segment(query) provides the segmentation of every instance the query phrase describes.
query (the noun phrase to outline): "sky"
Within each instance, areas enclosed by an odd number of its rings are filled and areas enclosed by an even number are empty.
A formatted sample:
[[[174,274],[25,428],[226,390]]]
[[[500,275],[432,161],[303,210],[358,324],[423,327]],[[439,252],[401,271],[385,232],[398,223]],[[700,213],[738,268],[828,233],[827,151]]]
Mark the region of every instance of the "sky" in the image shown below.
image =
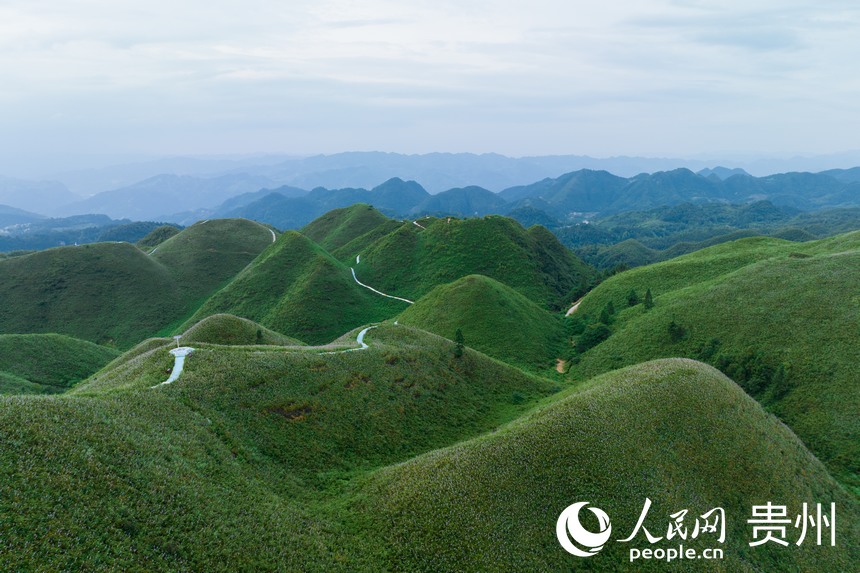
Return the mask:
[[[241,0],[109,0],[0,0],[0,154],[10,157],[68,153],[145,155],[278,153],[309,154],[359,150],[402,152],[495,152],[513,156],[553,154],[671,156],[825,154],[860,149],[860,5],[853,1],[746,1],[414,0]]]

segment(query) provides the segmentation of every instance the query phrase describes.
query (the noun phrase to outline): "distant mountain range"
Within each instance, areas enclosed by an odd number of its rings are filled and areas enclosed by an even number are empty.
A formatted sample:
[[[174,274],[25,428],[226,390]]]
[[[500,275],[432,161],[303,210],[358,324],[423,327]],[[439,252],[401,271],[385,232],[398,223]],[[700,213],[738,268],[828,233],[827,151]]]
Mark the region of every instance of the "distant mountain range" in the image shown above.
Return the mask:
[[[0,228],[14,225],[18,225],[36,222],[46,217],[20,209],[0,204]]]
[[[0,252],[38,250],[67,245],[82,244],[98,242],[115,242],[119,241],[135,243],[162,224],[154,222],[134,222],[128,219],[115,220],[105,215],[82,215],[60,218],[48,218],[0,205]]]
[[[187,175],[160,175],[141,182],[57,207],[62,197],[73,196],[54,184],[39,185],[7,179],[0,195],[18,202],[0,206],[0,236],[31,236],[27,241],[6,241],[0,250],[43,248],[65,243],[100,240],[92,228],[113,226],[135,220],[169,222],[183,227],[210,218],[244,218],[268,224],[282,230],[298,229],[330,210],[362,203],[371,205],[390,217],[402,219],[429,216],[469,217],[502,214],[516,219],[526,226],[541,224],[556,231],[617,214],[686,204],[709,205],[743,205],[766,201],[779,208],[807,211],[860,207],[860,168],[834,170],[818,173],[787,173],[755,178],[742,170],[717,167],[696,173],[684,168],[624,178],[605,171],[583,169],[524,185],[509,187],[498,193],[476,185],[457,187],[433,195],[416,181],[394,177],[372,188],[353,187],[304,189],[289,185],[276,186],[268,177],[235,174],[204,178]],[[20,207],[30,195],[37,198],[42,212],[61,212],[67,216],[51,219]],[[567,246],[579,245],[578,239],[572,242],[565,238]],[[89,229],[83,236],[68,232]],[[33,243],[34,235],[45,235]],[[103,215],[88,217],[89,212]]]
[[[377,152],[349,152],[302,157],[282,155],[261,155],[237,157],[172,157],[75,170],[51,170],[49,157],[42,161],[39,169],[28,168],[20,162],[0,162],[0,173],[16,173],[19,179],[0,178],[0,203],[55,216],[74,214],[61,210],[66,205],[104,192],[133,187],[147,180],[164,175],[212,180],[225,176],[265,179],[269,182],[259,186],[271,188],[286,185],[305,189],[359,187],[368,189],[394,177],[417,181],[431,194],[450,189],[476,185],[495,192],[583,169],[608,172],[627,178],[642,174],[684,168],[725,179],[732,175],[748,173],[758,176],[791,171],[820,172],[824,170],[860,164],[860,154],[853,153],[823,157],[800,157],[776,160],[753,160],[741,157],[731,159],[704,158],[698,159],[629,157],[624,156],[603,158],[573,155],[539,156],[514,158],[497,154],[435,153],[417,155]],[[214,205],[197,204],[191,210]],[[44,181],[22,180],[22,174],[27,177]],[[33,194],[34,187],[39,188],[39,193]]]
[[[97,194],[89,198],[65,206],[62,210],[69,214],[100,213],[119,218],[131,218],[139,220],[164,219],[171,214],[216,206],[232,197],[268,186],[272,186],[273,182],[267,178],[242,174],[237,174],[208,178],[173,175],[159,175],[129,186]]]
[[[329,210],[365,202],[394,217],[413,217],[423,215],[482,216],[488,214],[506,214],[525,221],[547,217],[565,223],[627,211],[675,205],[686,202],[742,204],[767,199],[775,205],[807,210],[860,206],[860,168],[830,170],[818,173],[794,172],[756,177],[737,167],[705,167],[697,173],[685,168],[622,176],[606,170],[580,169],[565,172],[561,169],[593,159],[569,156],[512,159],[500,155],[436,154],[410,156],[380,153],[347,153],[336,155],[268,162],[253,166],[246,162],[181,161],[152,163],[152,169],[173,167],[205,174],[161,174],[82,199],[60,183],[27,181],[0,178],[0,204],[30,212],[61,217],[95,213],[118,219],[167,221],[185,226],[211,217],[245,217],[286,229],[297,229]],[[630,171],[632,166],[653,167],[661,162],[641,163],[622,157],[617,166]],[[549,172],[564,174],[546,178]],[[135,173],[146,172],[141,166]]]
[[[9,178],[0,176],[0,204],[24,210],[48,214],[52,207],[64,205],[80,199],[78,195],[71,192],[61,183],[50,181],[31,181]]]
[[[270,224],[282,229],[298,228],[329,210],[358,203],[369,203],[392,217],[415,217],[423,215],[482,216],[489,214],[509,215],[527,224],[555,221],[560,224],[623,212],[692,203],[743,204],[766,200],[777,206],[809,211],[822,209],[860,206],[860,169],[816,174],[806,173],[790,173],[758,178],[746,174],[711,171],[706,175],[694,173],[684,168],[672,171],[622,178],[604,171],[581,170],[523,186],[512,187],[497,193],[475,186],[455,188],[432,196],[416,182],[394,178],[370,190],[359,188],[328,189],[318,188],[304,194],[296,189],[261,191],[235,198],[211,212],[211,216],[247,218]]]
[[[215,157],[202,158],[176,157],[111,165],[106,167],[52,172],[41,177],[61,182],[74,193],[85,196],[129,186],[158,175],[171,174],[208,178],[231,174],[242,174],[265,177],[282,184],[306,188],[359,186],[369,188],[395,176],[418,181],[432,193],[456,187],[478,185],[495,191],[579,169],[603,169],[625,176],[684,167],[700,169],[717,165],[722,162],[668,158],[618,157],[604,158],[570,155],[524,157],[516,158],[497,154],[433,153],[418,155],[378,152],[347,152],[328,155],[301,157],[280,155],[261,155],[235,158]],[[801,167],[808,170],[820,170],[831,166],[817,168]],[[766,172],[774,172],[788,169],[783,167]],[[848,165],[860,163],[859,157]]]

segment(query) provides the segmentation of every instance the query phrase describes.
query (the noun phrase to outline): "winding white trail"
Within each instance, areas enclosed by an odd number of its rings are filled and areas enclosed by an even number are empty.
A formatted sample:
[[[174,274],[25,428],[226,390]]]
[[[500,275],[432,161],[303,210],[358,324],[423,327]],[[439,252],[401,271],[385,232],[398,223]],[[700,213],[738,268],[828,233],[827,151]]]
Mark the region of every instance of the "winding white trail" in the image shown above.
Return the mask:
[[[418,221],[413,220],[413,224],[421,228],[426,230],[426,227],[423,226],[417,222]]]
[[[165,381],[152,387],[153,388],[163,385],[170,384],[178,379],[183,370],[186,356],[187,356],[194,352],[194,348],[188,347],[181,347],[170,350],[170,352],[175,358],[174,366],[171,373],[170,377]]]
[[[364,342],[364,338],[367,332],[372,329],[377,328],[377,326],[369,326],[360,331],[355,341],[360,345],[358,348],[351,348],[343,350],[334,351],[319,353],[325,355],[330,355],[363,350],[369,348],[368,344]]]
[[[360,254],[356,256],[356,264],[359,264],[360,262]]]
[[[577,310],[581,303],[583,299],[584,298],[580,298],[579,300],[574,303],[566,313],[565,316],[569,316],[573,314]]]
[[[269,230],[272,235],[272,242],[275,243],[277,238],[275,233],[273,230],[269,229]]]
[[[386,294],[365,284],[360,282],[357,278],[353,267],[350,268],[353,277],[356,283],[365,288],[369,289],[375,293],[385,297],[394,299],[399,300],[405,302],[409,304],[414,304],[414,301],[399,297],[391,295]]]
[[[169,379],[150,388],[157,388],[161,386],[170,384],[178,380],[183,370],[186,356],[190,355],[196,349],[189,347],[181,347],[170,350],[170,352],[175,358],[174,366]],[[364,340],[368,331],[379,327],[377,325],[366,327],[357,334],[356,341],[360,347],[319,353],[321,355],[330,355],[363,350],[370,347]],[[303,350],[314,348],[312,347],[303,347]]]

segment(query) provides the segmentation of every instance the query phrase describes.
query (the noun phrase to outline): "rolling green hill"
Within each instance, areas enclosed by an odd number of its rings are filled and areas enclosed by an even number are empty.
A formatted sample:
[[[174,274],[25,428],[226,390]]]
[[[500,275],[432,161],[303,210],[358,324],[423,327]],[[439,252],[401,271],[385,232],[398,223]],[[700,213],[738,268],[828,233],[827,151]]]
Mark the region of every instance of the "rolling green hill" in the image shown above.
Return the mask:
[[[613,544],[586,563],[564,553],[554,538],[555,519],[566,505],[586,498],[611,514],[616,539],[629,532],[647,495],[655,502],[647,524],[654,532],[676,509],[687,508],[696,515],[720,504],[729,516],[725,566],[732,570],[845,570],[858,557],[857,503],[839,487],[801,443],[734,385],[709,367],[687,361],[655,362],[605,376],[584,387],[558,393],[550,382],[528,375],[469,349],[456,359],[452,342],[405,326],[383,325],[369,332],[366,350],[323,354],[319,348],[249,347],[202,344],[189,359],[179,381],[153,389],[172,362],[169,339],[147,341],[63,396],[0,398],[0,432],[6,445],[0,452],[0,558],[9,569],[195,571],[555,570],[573,566],[604,570],[626,570],[625,546]],[[750,534],[743,521],[753,503],[785,503],[794,513],[801,502],[837,502],[841,522],[838,547],[764,548],[757,551],[746,546]],[[653,562],[629,570],[663,570],[665,563]],[[543,399],[543,409],[526,413]]]
[[[208,300],[186,324],[183,329],[211,314],[227,313],[249,319],[273,330],[313,344],[325,343],[358,326],[394,316],[405,307],[405,303],[381,297],[355,283],[349,269],[308,238],[294,231],[287,231],[231,282]]]
[[[190,345],[202,343],[225,345],[304,345],[301,341],[282,335],[246,319],[227,314],[217,314],[205,318],[183,333],[179,343],[183,345]]]
[[[344,487],[357,472],[405,460],[416,454],[490,430],[523,412],[534,399],[554,391],[551,384],[468,350],[461,359],[454,359],[452,342],[405,327],[380,327],[369,334],[370,349],[323,355],[317,349],[293,350],[206,345],[190,357],[181,379],[168,387],[148,388],[165,377],[170,340],[151,340],[62,398],[0,398],[0,432],[6,445],[0,451],[0,558],[8,569],[90,570],[95,569],[166,571],[379,570],[375,541],[352,529],[344,504]]]
[[[255,222],[242,219],[216,219],[195,224],[160,244],[150,255],[170,270],[183,293],[183,298],[191,303],[199,305],[203,299],[225,284],[274,242],[274,236],[268,227]]]
[[[15,395],[38,394],[50,394],[62,392],[64,389],[58,387],[34,383],[30,381],[7,372],[0,371],[0,395]]]
[[[332,252],[383,225],[390,220],[368,204],[357,204],[350,207],[333,210],[316,219],[303,228],[301,232],[327,250]]]
[[[363,489],[357,505],[370,529],[387,540],[387,567],[405,571],[627,571],[723,571],[852,570],[860,556],[857,505],[792,433],[717,371],[693,361],[669,360],[648,363],[605,375],[494,433],[377,472]],[[629,544],[616,542],[632,533],[647,496],[653,502],[645,525],[653,535],[665,537],[671,513],[688,508],[686,522],[692,530],[696,517],[715,507],[724,508],[727,519],[724,561],[641,561],[630,564],[629,548],[677,547],[676,540],[649,545],[642,533]],[[843,514],[844,536],[835,548],[806,544],[788,549],[778,545],[750,547],[751,532],[747,522],[753,505],[768,501],[789,506],[790,516],[800,512],[803,503],[835,501]],[[567,505],[586,500],[611,516],[611,540],[598,555],[583,560],[561,550],[555,535],[556,518]],[[682,540],[685,548],[720,547],[713,535]]]
[[[419,224],[392,221],[365,204],[333,211],[306,226],[302,233],[288,232],[223,289],[204,304],[184,328],[211,314],[226,313],[247,318],[278,332],[315,344],[323,343],[359,325],[394,317],[405,308],[407,303],[386,298],[358,285],[352,278],[351,266],[362,283],[394,296],[413,300],[441,284],[448,283],[468,275],[483,272],[523,294],[542,307],[559,308],[580,294],[594,273],[559,243],[550,232],[538,226],[526,230],[513,220],[501,217],[449,221],[426,218]],[[535,352],[527,351],[529,363],[537,360]],[[335,257],[314,241],[334,249]]]
[[[558,352],[564,336],[561,320],[514,290],[495,280],[479,275],[470,275],[452,283],[436,287],[397,317],[401,324],[414,326],[453,340],[458,329],[462,330],[466,345],[506,362],[530,366],[546,366],[552,363]]]
[[[658,264],[615,275],[586,296],[576,315],[594,320],[610,301],[618,311],[611,325],[614,335],[581,357],[581,362],[572,372],[580,378],[657,357],[684,356],[702,359],[722,369],[790,426],[842,482],[860,489],[860,395],[856,373],[858,358],[858,269],[860,265],[860,232],[799,244],[775,239],[755,238],[724,244]],[[642,304],[627,309],[627,294],[637,290],[640,299],[649,287],[654,295],[655,307],[647,311]]]
[[[17,377],[19,384],[22,380],[39,386],[29,388],[34,391],[40,389],[46,393],[64,391],[83,379],[87,378],[119,355],[118,351],[81,340],[57,334],[31,334],[27,335],[0,335],[0,373],[8,375],[6,382],[11,383],[11,377]],[[1,393],[18,393],[6,391]],[[6,390],[12,389],[7,385]]]
[[[64,329],[133,349],[123,353],[56,334],[0,335],[0,395],[0,419],[0,560],[8,570],[267,571],[537,571],[541,570],[648,571],[849,571],[860,559],[860,394],[857,387],[860,232],[802,244],[771,238],[743,239],[609,277],[585,297],[571,320],[553,314],[583,293],[596,275],[541,226],[526,229],[507,217],[392,221],[364,204],[329,213],[303,229],[276,237],[269,228],[247,221],[209,221],[189,227],[146,255],[134,246],[106,243],[0,259],[0,328]],[[726,541],[683,539],[685,548],[722,547],[723,561],[628,562],[629,547],[650,548],[641,536],[631,545],[616,542],[632,531],[646,498],[654,502],[645,526],[663,536],[672,513],[689,508],[686,524],[718,505],[728,514]],[[769,502],[786,505],[793,518],[805,503],[838,504],[837,547],[817,547],[809,533],[806,545],[749,547],[751,506]],[[614,540],[587,561],[565,553],[554,536],[561,509],[585,500],[611,515]],[[572,354],[568,387],[525,371],[548,366],[559,351]],[[173,346],[172,331],[194,348],[178,381],[163,386],[174,365]],[[597,345],[562,348],[566,336],[581,331],[577,343],[599,326],[609,337]],[[362,282],[416,304],[388,299],[356,283],[350,266]],[[463,352],[451,340],[459,327],[466,338]],[[640,303],[647,288],[653,295],[653,308]]]
[[[425,295],[437,285],[449,283],[470,274],[481,274],[502,282],[540,305],[553,310],[558,309],[580,296],[593,276],[593,270],[579,260],[546,229],[536,226],[526,230],[514,220],[498,216],[490,216],[478,219],[420,219],[423,228],[409,222],[369,245],[360,252],[361,262],[355,269],[362,281],[384,292],[415,300]]]
[[[169,330],[171,325],[183,321],[210,295],[242,269],[272,242],[272,234],[267,227],[249,221],[231,220],[217,220],[192,226],[159,245],[150,257],[129,243],[100,243],[53,249],[0,260],[0,333],[60,333],[99,343],[113,344],[120,348],[127,348],[149,336]]]
[[[169,321],[181,316],[184,306],[180,291],[170,271],[128,243],[98,243],[89,245],[51,249],[0,261],[0,333],[42,333],[57,332],[100,343],[113,343],[120,347],[126,347],[162,329]]]
[[[136,243],[141,249],[153,249],[168,239],[179,233],[180,229],[172,225],[163,225],[154,229]]]

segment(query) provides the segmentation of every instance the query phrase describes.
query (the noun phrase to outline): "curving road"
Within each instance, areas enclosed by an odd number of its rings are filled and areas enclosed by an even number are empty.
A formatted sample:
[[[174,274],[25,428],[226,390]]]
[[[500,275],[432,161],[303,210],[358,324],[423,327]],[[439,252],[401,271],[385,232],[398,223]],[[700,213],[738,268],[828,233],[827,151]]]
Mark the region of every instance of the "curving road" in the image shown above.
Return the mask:
[[[170,350],[170,352],[175,358],[174,365],[169,378],[165,381],[150,387],[157,388],[161,386],[170,384],[178,380],[183,370],[186,357],[196,350],[190,347],[181,347]],[[363,328],[357,335],[356,341],[360,347],[319,353],[321,355],[329,355],[363,350],[370,347],[364,340],[368,331],[379,327],[375,325]],[[303,351],[315,348],[316,347],[303,347],[298,351]]]
[[[372,329],[377,328],[377,326],[373,326],[367,327],[360,331],[355,341],[360,345],[358,348],[352,348],[343,350],[320,353],[326,355],[335,354],[358,351],[363,350],[369,348],[368,344],[364,342],[364,338],[367,332]]]
[[[565,316],[569,316],[573,314],[577,310],[581,303],[584,297],[583,297],[574,303],[566,313]]]
[[[350,267],[351,272],[354,279],[357,284],[372,291],[377,294],[385,297],[394,299],[399,300],[405,302],[409,304],[414,304],[414,301],[384,293],[359,281],[356,276],[354,268]]]
[[[183,370],[186,356],[187,356],[194,352],[194,348],[188,347],[180,347],[171,350],[170,352],[175,358],[174,365],[170,377],[165,381],[152,387],[153,388],[163,385],[170,384],[178,379]]]

